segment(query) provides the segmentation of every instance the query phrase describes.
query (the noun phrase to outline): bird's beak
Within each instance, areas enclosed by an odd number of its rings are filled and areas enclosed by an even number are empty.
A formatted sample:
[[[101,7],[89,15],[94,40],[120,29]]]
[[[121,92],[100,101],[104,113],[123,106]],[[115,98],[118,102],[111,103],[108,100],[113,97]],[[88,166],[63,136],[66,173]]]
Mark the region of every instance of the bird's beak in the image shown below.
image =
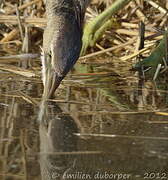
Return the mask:
[[[44,97],[47,99],[52,98],[54,95],[56,89],[57,89],[61,82],[64,77],[58,75],[56,71],[55,71],[51,65],[51,59],[52,57],[47,56],[49,55],[44,55],[43,59],[42,60],[42,65],[43,71],[42,69],[43,83],[44,87],[43,96]]]
[[[53,97],[56,90],[60,84],[63,78],[64,77],[59,77],[56,72],[53,71],[49,77],[49,81],[50,81],[49,85],[48,94],[48,98],[52,98]]]

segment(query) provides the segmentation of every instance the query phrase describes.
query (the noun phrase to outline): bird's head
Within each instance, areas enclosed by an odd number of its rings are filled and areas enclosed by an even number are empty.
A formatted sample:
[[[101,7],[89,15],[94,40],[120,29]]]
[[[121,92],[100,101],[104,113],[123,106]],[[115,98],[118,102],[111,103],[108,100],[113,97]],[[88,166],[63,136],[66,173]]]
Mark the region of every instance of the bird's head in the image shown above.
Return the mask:
[[[43,77],[44,91],[43,95],[48,98],[52,97],[55,91],[60,84],[62,80],[66,75],[70,71],[77,60],[79,56],[82,44],[82,29],[84,16],[86,8],[90,0],[56,0],[52,1],[47,1],[47,26],[44,32],[43,39],[43,54],[42,52]]]
[[[72,68],[77,60],[79,56],[82,44],[82,28],[81,28],[76,20],[73,15],[70,15],[65,14],[54,17],[56,21],[50,22],[48,23],[44,33],[43,40],[42,61],[42,71],[43,77],[44,91],[43,96],[45,93],[45,97],[50,98],[53,96],[55,91],[60,84],[63,79],[66,75]]]

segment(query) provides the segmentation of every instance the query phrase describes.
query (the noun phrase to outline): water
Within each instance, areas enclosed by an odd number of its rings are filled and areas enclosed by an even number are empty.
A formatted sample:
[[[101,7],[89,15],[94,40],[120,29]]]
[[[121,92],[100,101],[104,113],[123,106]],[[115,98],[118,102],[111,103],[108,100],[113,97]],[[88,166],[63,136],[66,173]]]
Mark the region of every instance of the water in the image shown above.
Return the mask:
[[[38,121],[40,100],[42,92],[42,85],[40,77],[28,78],[5,71],[0,71],[1,76],[0,85],[0,180],[17,180],[24,179],[28,180],[65,179],[123,179],[139,180],[146,179],[168,179],[168,126],[167,115],[168,102],[167,79],[163,78],[155,84],[149,82],[141,83],[133,72],[129,72],[125,65],[117,67],[112,64],[104,64],[99,62],[92,64],[82,64],[78,63],[75,69],[68,76],[57,91],[57,95],[55,101],[51,101],[43,106],[45,113],[41,122]]]

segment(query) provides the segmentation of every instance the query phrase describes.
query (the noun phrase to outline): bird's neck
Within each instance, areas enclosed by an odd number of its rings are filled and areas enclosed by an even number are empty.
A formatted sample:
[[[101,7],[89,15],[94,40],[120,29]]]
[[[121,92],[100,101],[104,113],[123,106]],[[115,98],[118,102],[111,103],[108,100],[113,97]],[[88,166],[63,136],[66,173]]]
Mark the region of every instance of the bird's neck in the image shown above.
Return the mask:
[[[73,11],[74,7],[74,1],[72,0],[46,0],[46,9],[47,17],[50,18],[52,17],[50,16],[54,16],[60,13],[61,12],[70,13],[68,12]]]

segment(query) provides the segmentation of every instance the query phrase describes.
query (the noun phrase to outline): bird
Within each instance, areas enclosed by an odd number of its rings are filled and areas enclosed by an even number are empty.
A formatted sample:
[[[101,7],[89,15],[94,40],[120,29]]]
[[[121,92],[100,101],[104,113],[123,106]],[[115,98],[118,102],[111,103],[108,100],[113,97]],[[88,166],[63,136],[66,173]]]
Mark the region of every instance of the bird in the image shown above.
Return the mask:
[[[79,57],[82,45],[82,40],[83,28],[85,12],[90,0],[45,0],[46,9],[46,13],[47,25],[44,31],[43,38],[43,43],[41,56],[42,66],[42,77],[44,88],[43,95],[46,99],[53,98],[56,90],[59,86],[61,82],[67,74],[73,67]]]

